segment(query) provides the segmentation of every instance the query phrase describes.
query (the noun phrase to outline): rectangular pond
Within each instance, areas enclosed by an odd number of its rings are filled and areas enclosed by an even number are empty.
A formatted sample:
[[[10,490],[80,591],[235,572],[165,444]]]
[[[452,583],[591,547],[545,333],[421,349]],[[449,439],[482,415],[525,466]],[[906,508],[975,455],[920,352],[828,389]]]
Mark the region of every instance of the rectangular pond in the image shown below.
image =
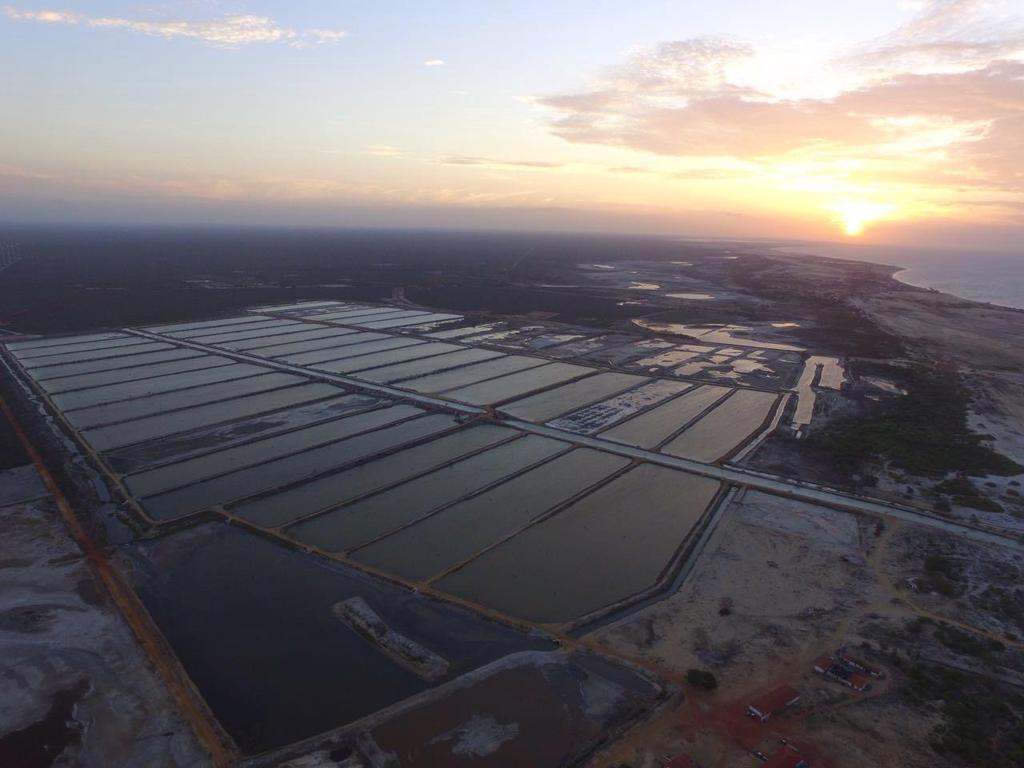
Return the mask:
[[[396,318],[357,323],[360,327],[381,329],[402,327],[440,322],[446,320],[457,320],[463,317],[460,315],[437,313],[425,313],[403,318]]]
[[[363,326],[367,323],[383,322],[421,316],[429,313],[421,310],[399,309],[392,309],[391,311],[371,314],[360,314],[359,309],[340,317],[330,319],[335,322]]]
[[[481,349],[459,349],[440,355],[378,368],[361,373],[358,378],[379,383],[391,383],[425,375],[449,370],[473,363],[499,358],[505,356],[499,352]]]
[[[647,449],[655,448],[667,439],[731,392],[728,388],[706,385],[693,389],[663,404],[621,423],[602,433],[600,437]]]
[[[253,308],[254,312],[266,313],[271,312],[283,312],[287,313],[296,312],[304,312],[310,310],[325,310],[329,308],[341,308],[345,305],[341,302],[330,300],[315,300],[313,301],[306,301],[270,306],[264,306]]]
[[[351,318],[375,316],[383,317],[406,313],[410,311],[393,307],[355,307],[332,312],[322,313],[315,316],[317,321],[329,321],[344,322]]]
[[[549,426],[581,434],[592,434],[598,432],[643,410],[658,404],[691,388],[689,384],[666,379],[656,380],[608,399],[597,402],[548,422]]]
[[[430,684],[395,663],[333,614],[335,604],[358,595],[394,630],[443,656],[451,664],[447,675],[433,683],[437,686],[513,652],[552,649],[554,644],[483,619],[474,614],[279,545],[236,527],[216,522],[127,547],[134,588],[213,713],[244,752],[251,755],[304,739],[356,720],[430,688]]]
[[[157,519],[172,519],[213,506],[245,498],[315,476],[401,445],[452,429],[458,424],[451,416],[427,415],[399,424],[240,470],[144,500],[143,504],[149,514]]]
[[[52,365],[61,365],[69,363],[129,356],[137,354],[175,348],[171,345],[160,342],[138,339],[139,343],[120,343],[116,346],[99,349],[91,348],[84,349],[76,348],[71,350],[19,359],[24,368],[30,370]]]
[[[550,510],[612,474],[628,466],[629,459],[581,447],[551,460],[483,493],[449,507],[391,535],[354,552],[352,556],[357,560],[414,581],[435,577],[526,526]],[[542,589],[556,588],[552,585]]]
[[[53,395],[50,400],[65,412],[135,398],[140,398],[214,383],[236,380],[268,372],[266,368],[244,364],[236,364],[204,369],[195,371],[115,384]]]
[[[406,405],[396,405],[351,415],[324,423],[300,427],[272,437],[254,437],[250,442],[128,476],[125,480],[126,487],[136,496],[147,496],[292,454],[396,423],[423,414],[422,410]]]
[[[357,331],[350,329],[334,328],[328,329],[333,333],[301,341],[294,341],[250,348],[247,353],[275,359],[287,358],[288,356],[311,352],[317,352],[391,338],[384,334]]]
[[[50,394],[54,394],[71,391],[156,378],[163,376],[207,369],[234,364],[234,360],[220,356],[201,354],[169,362],[67,377],[41,382],[40,386]]]
[[[595,401],[637,386],[649,380],[639,376],[614,372],[602,373],[504,405],[500,410],[517,418],[541,423]]]
[[[423,393],[435,393],[502,376],[509,373],[538,367],[546,363],[544,359],[519,356],[507,356],[496,359],[469,365],[448,371],[411,379],[403,382],[401,388]]]
[[[354,548],[423,517],[471,493],[479,491],[517,472],[569,449],[568,443],[532,435],[527,435],[450,464],[428,474],[294,525],[287,530],[288,535],[302,542],[326,551],[336,552]]]
[[[308,383],[273,391],[191,408],[187,410],[146,417],[116,425],[85,430],[82,436],[96,449],[102,451],[167,435],[183,432],[203,426],[296,405],[318,399],[326,398],[339,394],[338,388],[328,384]]]
[[[297,321],[281,321],[273,326],[263,326],[259,323],[259,329],[251,325],[246,327],[242,330],[192,337],[197,343],[216,345],[225,345],[236,342],[260,338],[269,339],[291,331],[298,332],[311,327],[308,323]]]
[[[257,314],[246,314],[222,319],[180,323],[151,326],[147,326],[143,329],[155,333],[167,334],[174,333],[187,333],[196,330],[261,322],[268,322],[271,318]]]
[[[77,410],[64,413],[67,420],[77,428],[81,429],[146,417],[164,412],[188,408],[269,391],[306,382],[306,378],[282,373],[266,373],[242,379],[211,384]]]
[[[515,373],[499,378],[445,391],[444,397],[476,405],[496,404],[562,382],[581,377],[594,372],[593,368],[561,363],[549,363],[549,364]]]
[[[211,456],[217,452],[265,437],[281,436],[303,427],[324,423],[372,408],[388,405],[390,401],[366,395],[349,394],[225,423],[205,426],[186,432],[107,452],[104,457],[115,470],[124,474],[201,456]]]
[[[478,325],[476,326],[464,327],[438,331],[427,334],[428,337],[438,339],[453,339],[466,337],[488,332],[493,331],[494,325]]]
[[[515,431],[491,425],[483,425],[465,429],[416,446],[407,448],[346,470],[266,496],[251,500],[232,508],[232,513],[257,525],[268,527],[279,527],[305,516],[333,507],[453,461],[464,455],[478,451],[517,436]]]
[[[691,459],[710,462],[719,460],[730,453],[758,431],[767,420],[778,397],[775,393],[762,392],[750,390],[739,390],[698,422],[663,447],[663,452]]]
[[[332,373],[345,374],[396,364],[402,362],[436,356],[447,352],[458,351],[460,347],[440,342],[425,342],[397,350],[393,349],[372,354],[346,358],[318,364],[314,366],[315,370],[320,370]]]
[[[19,360],[34,359],[40,357],[65,355],[70,351],[78,352],[83,351],[102,351],[151,343],[152,339],[126,334],[116,338],[97,342],[64,344],[39,348],[31,348],[24,350],[10,349],[11,354]]]
[[[48,337],[39,339],[11,342],[6,345],[12,352],[19,353],[29,350],[38,350],[46,348],[54,348],[107,341],[119,340],[129,338],[128,334],[116,332],[107,332],[105,333],[88,334]]]
[[[287,333],[235,342],[222,346],[237,351],[244,351],[262,349],[268,349],[280,346],[284,347],[304,342],[327,339],[339,339],[343,337],[356,334],[355,330],[332,327],[324,327],[314,326],[310,331],[307,324],[307,330],[300,330]]]
[[[564,509],[487,552],[459,570],[439,580],[434,586],[470,600],[488,605],[510,615],[547,624],[572,621],[655,586],[718,491],[719,482],[651,464],[641,464]]]
[[[200,357],[207,353],[194,350],[168,346],[167,350],[101,360],[49,366],[32,370],[32,376],[39,382],[85,374],[136,368],[148,368],[160,363]]]
[[[176,338],[199,341],[205,338],[233,333],[237,331],[253,331],[277,327],[288,327],[297,321],[277,318],[256,318],[256,321],[250,319],[243,323],[229,324],[218,326],[210,326],[186,330],[161,332],[161,335]]]
[[[374,340],[362,340],[357,343],[346,343],[342,338],[338,343],[329,348],[292,354],[274,354],[274,359],[296,365],[314,365],[319,363],[371,354],[382,351],[403,348],[426,343],[418,339],[401,337],[385,337]]]

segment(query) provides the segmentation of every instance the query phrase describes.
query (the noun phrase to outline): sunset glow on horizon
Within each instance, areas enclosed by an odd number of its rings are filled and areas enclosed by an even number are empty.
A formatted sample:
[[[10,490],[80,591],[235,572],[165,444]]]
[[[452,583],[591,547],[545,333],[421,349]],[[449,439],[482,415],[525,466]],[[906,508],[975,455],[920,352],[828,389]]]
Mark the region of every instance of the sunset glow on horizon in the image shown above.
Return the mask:
[[[864,1],[841,9],[798,0],[776,9],[736,0],[708,8],[679,3],[525,2],[513,14],[455,0],[414,8],[392,1],[366,6],[295,6],[271,1],[189,4],[174,12],[126,0],[106,0],[76,9],[27,1],[0,9],[0,38],[8,76],[0,87],[9,118],[0,125],[0,196],[6,221],[132,221],[564,229],[728,236],[871,240],[913,243],[951,236],[993,247],[1024,238],[1024,10],[1011,0]]]

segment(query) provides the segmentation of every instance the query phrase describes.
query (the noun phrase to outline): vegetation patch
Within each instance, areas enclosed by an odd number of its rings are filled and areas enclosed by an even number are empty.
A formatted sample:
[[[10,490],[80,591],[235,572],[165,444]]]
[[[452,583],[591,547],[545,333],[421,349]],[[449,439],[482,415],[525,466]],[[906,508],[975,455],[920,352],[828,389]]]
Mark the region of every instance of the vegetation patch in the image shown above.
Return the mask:
[[[955,472],[971,475],[1012,475],[1024,472],[1024,467],[998,453],[986,444],[986,436],[971,432],[966,421],[970,396],[955,370],[947,367],[903,368],[884,366],[884,375],[896,379],[907,394],[880,405],[867,415],[842,417],[810,435],[804,442],[808,448],[853,472],[872,462],[887,462],[897,469],[917,475],[936,477]],[[973,494],[957,497],[969,499],[976,508],[982,498],[972,486]]]
[[[1009,691],[992,682],[938,666],[905,662],[896,657],[896,661],[906,674],[906,681],[901,690],[902,694],[917,705],[936,709],[944,719],[931,733],[930,745],[940,755],[956,757],[972,765],[994,768],[1018,768],[1024,764],[1024,696]]]
[[[966,585],[961,582],[962,568],[951,559],[943,555],[934,553],[927,556],[924,561],[925,583],[921,585],[927,591],[932,591],[951,598],[961,596],[966,590]]]
[[[692,668],[687,670],[686,677],[687,682],[692,686],[706,690],[715,690],[718,684],[715,675],[709,671]]]
[[[942,644],[952,651],[960,655],[987,659],[993,654],[1002,652],[1006,649],[1000,642],[986,637],[979,637],[947,624],[940,623],[936,629],[935,636]]]

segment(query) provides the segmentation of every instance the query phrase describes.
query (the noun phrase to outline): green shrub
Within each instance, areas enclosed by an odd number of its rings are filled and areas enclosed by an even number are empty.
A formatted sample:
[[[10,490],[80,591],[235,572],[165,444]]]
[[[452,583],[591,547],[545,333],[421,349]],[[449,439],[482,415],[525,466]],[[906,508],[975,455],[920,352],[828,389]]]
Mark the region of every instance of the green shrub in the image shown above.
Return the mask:
[[[941,476],[950,473],[1013,475],[1022,472],[1024,468],[985,445],[985,437],[972,432],[966,422],[970,397],[954,368],[888,369],[888,375],[896,377],[908,394],[892,401],[871,415],[840,419],[808,436],[802,443],[808,448],[829,456],[832,461],[853,472],[872,461],[889,461],[894,468],[918,475]]]
[[[717,687],[717,679],[711,672],[694,668],[687,670],[686,677],[687,682],[692,686],[706,690],[715,690]]]

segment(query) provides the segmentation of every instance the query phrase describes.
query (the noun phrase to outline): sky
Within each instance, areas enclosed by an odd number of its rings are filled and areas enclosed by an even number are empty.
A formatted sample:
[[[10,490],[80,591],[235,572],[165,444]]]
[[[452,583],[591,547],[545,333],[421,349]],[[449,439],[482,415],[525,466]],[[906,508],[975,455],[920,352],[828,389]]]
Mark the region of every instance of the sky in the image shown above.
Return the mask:
[[[19,0],[0,9],[0,222],[35,222],[260,224],[614,231],[695,236],[792,238],[1024,251],[1024,0],[715,0],[487,0],[307,0],[301,3],[260,0],[42,2]]]

